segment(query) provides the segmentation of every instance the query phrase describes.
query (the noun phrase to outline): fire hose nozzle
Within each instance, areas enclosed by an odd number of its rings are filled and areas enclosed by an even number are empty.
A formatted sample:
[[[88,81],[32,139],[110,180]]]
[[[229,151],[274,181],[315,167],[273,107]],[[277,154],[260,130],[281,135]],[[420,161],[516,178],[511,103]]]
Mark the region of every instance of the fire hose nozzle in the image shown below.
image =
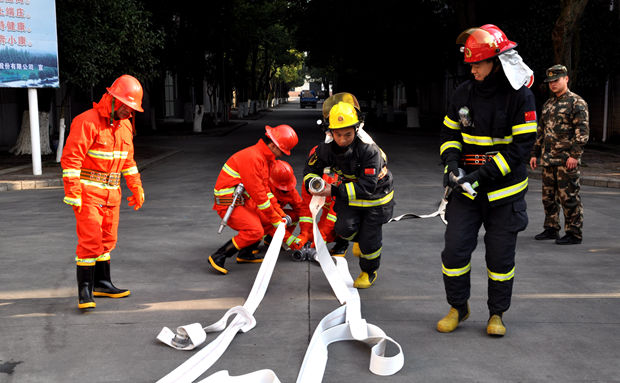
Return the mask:
[[[316,249],[311,247],[310,243],[306,243],[300,250],[296,250],[291,253],[290,256],[293,261],[300,262],[304,261],[317,260],[317,256]]]
[[[325,188],[326,184],[324,180],[320,177],[315,177],[311,178],[309,183],[308,186],[309,190],[314,193],[318,193],[322,192]]]
[[[463,183],[459,186],[467,193],[473,197],[476,197],[477,193],[468,181]],[[465,171],[461,168],[459,168],[458,171],[459,175],[457,176],[451,173],[450,176],[451,181],[455,184],[458,184],[458,182],[461,178],[465,176]]]

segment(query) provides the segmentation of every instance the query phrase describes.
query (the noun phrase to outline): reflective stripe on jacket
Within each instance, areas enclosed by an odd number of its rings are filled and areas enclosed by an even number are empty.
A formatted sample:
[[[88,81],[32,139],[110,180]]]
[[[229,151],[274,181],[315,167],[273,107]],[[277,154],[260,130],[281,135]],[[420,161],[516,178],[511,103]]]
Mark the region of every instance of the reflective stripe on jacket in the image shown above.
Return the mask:
[[[243,183],[246,195],[251,199],[256,206],[270,221],[274,225],[280,222],[282,217],[277,208],[271,203],[269,194],[270,190],[268,182],[269,178],[269,170],[272,164],[276,159],[274,154],[260,138],[259,141],[254,145],[241,150],[232,155],[226,162],[219,173],[214,189],[214,194],[219,197],[231,197],[235,188],[239,183]]]
[[[133,130],[131,122],[127,119],[115,121],[113,127],[109,123],[111,108],[112,96],[105,94],[99,103],[93,103],[93,108],[75,117],[71,123],[70,132],[63,150],[61,161],[65,194],[64,202],[73,205],[80,205],[85,201],[112,206],[120,204],[121,196],[121,190],[119,185],[113,185],[80,178],[82,168],[101,173],[121,173],[124,177],[130,190],[135,193],[142,184],[137,166],[134,159]]]
[[[468,173],[479,169],[478,198],[487,198],[492,205],[507,203],[523,196],[527,189],[528,178],[526,165],[529,161],[531,149],[535,139],[537,126],[535,101],[532,92],[525,86],[516,91],[510,86],[502,72],[495,74],[493,86],[477,83],[473,80],[467,81],[457,88],[451,98],[449,107],[440,131],[440,155],[444,164],[455,161]],[[474,154],[492,154],[492,159],[481,165],[463,164],[463,156]]]

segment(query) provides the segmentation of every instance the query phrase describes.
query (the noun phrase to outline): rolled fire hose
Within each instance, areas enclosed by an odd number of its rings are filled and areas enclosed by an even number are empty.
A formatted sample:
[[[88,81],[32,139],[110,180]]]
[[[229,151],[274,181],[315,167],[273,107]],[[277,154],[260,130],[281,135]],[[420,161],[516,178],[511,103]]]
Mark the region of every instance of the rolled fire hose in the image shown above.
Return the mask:
[[[322,319],[312,337],[297,378],[297,383],[317,383],[322,381],[328,357],[327,346],[332,343],[345,340],[359,340],[371,346],[370,371],[377,375],[386,376],[396,374],[405,365],[401,346],[389,337],[378,327],[368,323],[362,318],[359,294],[353,286],[353,282],[345,258],[335,257],[336,264],[329,253],[316,223],[316,216],[320,211],[324,203],[324,197],[313,196],[310,206],[313,217],[313,231],[318,260],[337,298],[343,305],[330,313]],[[177,349],[191,350],[205,341],[207,332],[224,330],[217,338],[158,382],[192,382],[214,364],[225,351],[238,331],[246,332],[253,328],[256,324],[253,314],[264,296],[280,250],[284,235],[284,225],[279,225],[262,263],[250,294],[244,305],[232,308],[217,322],[203,329],[198,323],[177,328],[177,334],[165,327],[158,336],[159,340]],[[280,383],[274,372],[267,369],[236,377],[229,376],[227,371],[220,371],[199,382],[202,383]],[[398,351],[394,356],[386,357],[385,352],[388,343],[392,343]],[[227,328],[227,318],[233,314],[237,315]]]

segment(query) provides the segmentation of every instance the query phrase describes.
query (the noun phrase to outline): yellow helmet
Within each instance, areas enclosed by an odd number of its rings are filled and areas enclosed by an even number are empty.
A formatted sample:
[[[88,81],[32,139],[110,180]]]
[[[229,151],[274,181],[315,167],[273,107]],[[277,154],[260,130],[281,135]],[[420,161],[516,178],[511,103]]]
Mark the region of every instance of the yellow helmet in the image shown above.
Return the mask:
[[[345,128],[352,127],[356,127],[360,122],[357,111],[353,105],[346,102],[340,101],[332,107],[329,113],[329,124],[328,128],[332,130]]]

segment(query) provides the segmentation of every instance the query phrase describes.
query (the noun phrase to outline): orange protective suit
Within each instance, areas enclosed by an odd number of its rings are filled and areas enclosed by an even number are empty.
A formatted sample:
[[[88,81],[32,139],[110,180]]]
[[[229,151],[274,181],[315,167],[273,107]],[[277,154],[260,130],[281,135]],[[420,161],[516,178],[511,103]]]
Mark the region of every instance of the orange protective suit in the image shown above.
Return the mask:
[[[93,108],[75,117],[72,122],[69,135],[63,150],[61,161],[65,193],[64,202],[74,206],[76,221],[78,241],[76,252],[76,261],[79,266],[92,266],[97,261],[109,260],[110,252],[114,249],[117,242],[117,232],[121,199],[120,176],[122,174],[134,196],[129,198],[139,199],[139,207],[142,203],[144,194],[140,176],[134,158],[133,127],[129,119],[116,120],[110,125],[113,97],[105,93],[99,103],[93,103]]]
[[[300,241],[292,246],[292,248],[301,248],[309,240],[313,239],[312,216],[309,207],[312,195],[302,186],[302,202],[299,219],[300,233],[298,237]],[[321,216],[317,225],[323,238],[326,243],[333,242],[336,237],[334,228],[337,217],[333,208],[335,200],[334,196],[327,196],[325,200],[322,210]],[[330,175],[324,174],[321,176],[326,183],[335,184],[339,182],[337,174]],[[310,150],[308,157],[313,155],[317,147],[317,145]]]
[[[285,234],[284,241],[290,248],[297,248],[296,244],[297,244],[304,238],[299,238],[292,233],[300,222],[300,218],[303,207],[303,200],[296,189],[292,189],[288,191],[283,191],[272,187],[272,204],[276,205],[282,212],[283,215],[291,217],[292,225],[288,227]],[[276,228],[270,227],[265,227],[265,234],[273,236]],[[303,242],[307,241],[307,237]]]
[[[328,243],[335,241],[336,236],[334,228],[337,217],[336,213],[333,208],[335,200],[335,197],[326,197],[319,220],[317,225],[322,236],[325,242]],[[308,240],[312,240],[312,218],[309,206],[312,197],[313,196],[304,189],[302,191],[303,206],[299,222],[301,232],[299,237]],[[322,178],[326,179],[327,175]],[[301,244],[303,246],[305,242]]]
[[[214,190],[215,201],[213,208],[220,217],[224,217],[232,199],[234,189],[239,183],[243,183],[245,189],[243,205],[236,206],[228,220],[227,225],[238,232],[232,239],[233,243],[238,250],[256,243],[261,240],[265,233],[261,219],[274,227],[281,223],[284,215],[279,207],[270,201],[269,174],[270,168],[276,157],[263,140],[259,139],[257,143],[234,154],[227,160],[217,178]]]

